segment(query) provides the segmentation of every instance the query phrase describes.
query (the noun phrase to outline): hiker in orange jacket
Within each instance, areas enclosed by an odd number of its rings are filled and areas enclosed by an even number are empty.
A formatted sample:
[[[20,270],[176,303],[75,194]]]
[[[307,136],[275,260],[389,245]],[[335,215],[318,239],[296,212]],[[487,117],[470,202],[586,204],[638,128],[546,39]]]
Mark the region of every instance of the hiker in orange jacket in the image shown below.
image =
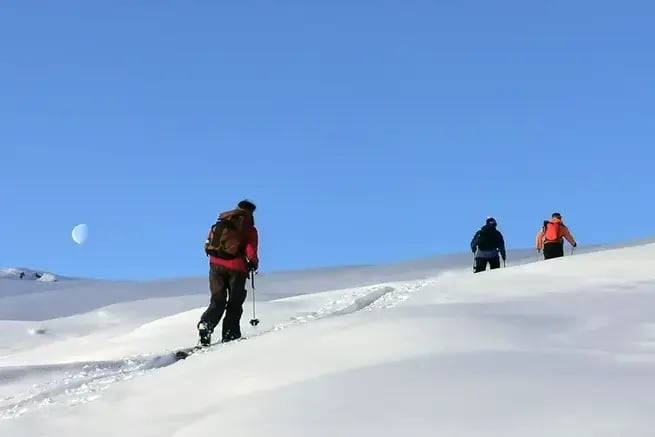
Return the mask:
[[[562,215],[556,212],[552,214],[551,220],[545,220],[543,226],[538,233],[536,237],[536,248],[539,253],[543,250],[544,259],[550,259],[564,256],[564,239],[566,239],[573,248],[577,247],[577,243],[566,225],[562,222]]]

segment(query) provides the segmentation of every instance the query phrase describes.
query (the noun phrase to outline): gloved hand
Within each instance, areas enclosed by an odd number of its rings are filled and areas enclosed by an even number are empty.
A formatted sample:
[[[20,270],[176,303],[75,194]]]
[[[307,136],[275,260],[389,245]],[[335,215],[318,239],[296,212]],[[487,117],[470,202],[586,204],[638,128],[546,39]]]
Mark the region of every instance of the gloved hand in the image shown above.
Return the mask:
[[[257,271],[258,269],[258,263],[257,263],[253,261],[247,260],[247,267],[249,271]]]
[[[574,242],[572,246],[575,248],[576,246],[577,248],[577,242]]]

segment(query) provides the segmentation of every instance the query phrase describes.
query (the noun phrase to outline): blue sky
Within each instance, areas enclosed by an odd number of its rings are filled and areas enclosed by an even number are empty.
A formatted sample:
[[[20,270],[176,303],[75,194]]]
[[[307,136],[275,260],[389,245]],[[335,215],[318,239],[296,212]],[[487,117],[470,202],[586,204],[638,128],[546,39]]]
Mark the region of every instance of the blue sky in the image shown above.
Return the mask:
[[[356,1],[144,2],[86,1],[36,2],[23,0],[3,2],[0,27],[3,50],[0,59],[0,266],[27,266],[71,275],[107,278],[150,278],[207,274],[202,244],[215,215],[245,197],[255,200],[261,239],[261,271],[363,263],[379,263],[468,250],[469,239],[488,214],[496,217],[510,247],[531,247],[540,221],[559,210],[581,244],[616,241],[653,235],[653,141],[655,130],[655,6],[650,1],[610,3],[561,1],[533,4],[517,1]],[[80,247],[71,240],[70,231],[80,221],[89,225],[89,240]]]

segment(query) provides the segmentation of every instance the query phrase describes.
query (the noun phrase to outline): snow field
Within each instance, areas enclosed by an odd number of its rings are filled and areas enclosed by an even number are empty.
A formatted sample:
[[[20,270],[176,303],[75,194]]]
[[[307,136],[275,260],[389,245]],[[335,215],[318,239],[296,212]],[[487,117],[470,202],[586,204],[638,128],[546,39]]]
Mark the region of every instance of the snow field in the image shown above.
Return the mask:
[[[53,330],[50,338],[33,349],[9,346],[0,357],[0,416],[0,434],[15,436],[112,436],[118,434],[185,437],[211,433],[245,436],[394,436],[401,435],[424,436],[652,436],[652,402],[655,384],[655,244],[647,244],[583,254],[545,262],[529,263],[473,275],[465,263],[427,275],[423,269],[414,280],[383,281],[365,286],[334,282],[334,289],[275,297],[257,303],[258,327],[250,327],[251,308],[246,304],[243,319],[245,340],[220,346],[175,363],[163,352],[195,343],[195,323],[205,304],[177,311],[199,296],[156,297],[65,318],[52,325],[45,319],[39,325]],[[120,318],[120,323],[90,327],[101,310]],[[17,330],[17,321],[0,323]]]

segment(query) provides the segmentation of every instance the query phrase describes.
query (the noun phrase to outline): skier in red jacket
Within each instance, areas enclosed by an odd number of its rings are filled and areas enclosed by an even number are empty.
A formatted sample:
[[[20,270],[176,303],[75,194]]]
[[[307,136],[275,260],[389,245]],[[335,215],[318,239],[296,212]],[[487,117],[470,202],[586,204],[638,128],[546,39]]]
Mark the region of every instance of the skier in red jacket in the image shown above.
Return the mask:
[[[236,224],[238,230],[232,230],[229,226],[225,228],[212,226],[205,245],[205,251],[209,258],[209,284],[211,295],[210,304],[201,316],[198,326],[200,342],[204,347],[211,343],[211,336],[215,328],[223,317],[222,332],[222,341],[227,342],[241,337],[240,322],[247,293],[246,284],[249,275],[257,271],[259,266],[258,247],[258,231],[254,224],[254,212],[256,207],[250,200],[242,200],[234,210],[224,212],[219,215],[219,222],[226,220]]]

